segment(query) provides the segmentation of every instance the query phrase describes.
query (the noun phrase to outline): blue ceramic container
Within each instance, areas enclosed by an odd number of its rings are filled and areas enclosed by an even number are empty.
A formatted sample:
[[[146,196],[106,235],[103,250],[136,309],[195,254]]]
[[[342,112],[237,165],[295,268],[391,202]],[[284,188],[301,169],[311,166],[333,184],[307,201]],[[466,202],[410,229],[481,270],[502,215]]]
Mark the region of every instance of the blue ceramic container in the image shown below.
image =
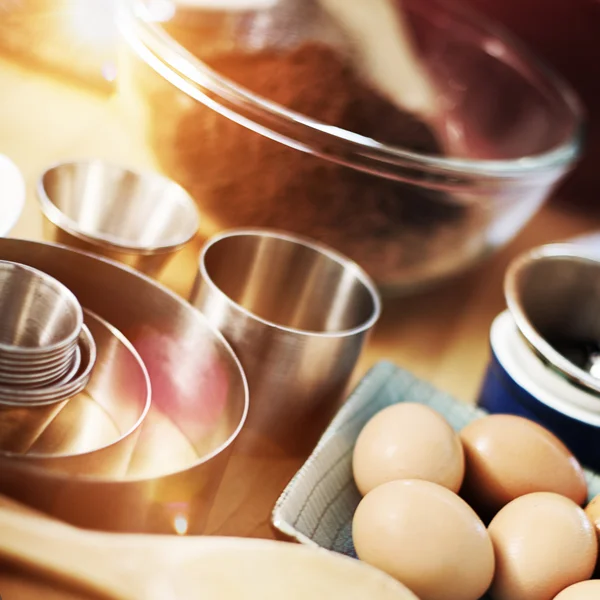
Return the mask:
[[[519,415],[540,423],[559,437],[583,464],[594,470],[600,470],[600,397],[573,384],[541,360],[524,341],[510,313],[506,311],[496,318],[491,329],[491,358],[478,399],[478,405],[491,413],[502,413]]]

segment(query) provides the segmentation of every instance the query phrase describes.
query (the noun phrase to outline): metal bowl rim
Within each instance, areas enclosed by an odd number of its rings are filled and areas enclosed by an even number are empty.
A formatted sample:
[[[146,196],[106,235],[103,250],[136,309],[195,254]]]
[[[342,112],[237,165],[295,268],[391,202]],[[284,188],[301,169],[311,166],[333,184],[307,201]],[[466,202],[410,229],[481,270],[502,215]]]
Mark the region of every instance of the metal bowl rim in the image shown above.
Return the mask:
[[[78,344],[78,337],[64,349],[55,350],[49,353],[41,353],[35,356],[17,351],[7,353],[0,350],[0,363],[10,366],[14,366],[18,367],[24,365],[34,364],[42,367],[48,364],[56,363],[57,364],[62,360],[66,361],[68,354],[76,348]]]
[[[600,261],[584,249],[573,244],[563,243],[542,245],[520,255],[509,265],[504,278],[504,292],[508,308],[511,313],[520,333],[532,350],[544,363],[558,371],[575,385],[600,395],[600,379],[596,378],[577,366],[552,347],[531,323],[520,302],[517,286],[518,277],[531,265],[537,262],[555,259],[593,264],[600,270]]]
[[[223,232],[210,238],[202,248],[199,259],[198,271],[203,281],[211,290],[219,295],[230,305],[245,316],[275,330],[303,337],[332,338],[350,337],[370,330],[379,320],[382,310],[382,303],[380,295],[375,284],[369,275],[356,262],[323,243],[301,236],[275,229],[259,228],[235,228]],[[234,300],[216,285],[206,268],[205,258],[208,251],[221,241],[237,237],[259,237],[280,240],[301,246],[326,257],[339,265],[343,269],[352,273],[356,280],[360,282],[369,295],[372,303],[372,309],[369,318],[357,326],[347,329],[336,331],[318,331],[304,330],[282,325],[260,317]]]
[[[166,254],[179,250],[192,240],[197,234],[200,224],[200,216],[194,200],[182,186],[173,180],[163,175],[147,169],[143,170],[135,169],[119,165],[115,163],[98,159],[91,160],[77,160],[56,162],[48,166],[38,179],[36,189],[38,202],[45,218],[56,227],[83,242],[114,253],[127,253],[140,256]],[[114,235],[97,232],[93,234],[81,230],[77,222],[65,214],[50,198],[46,191],[44,180],[48,173],[67,167],[95,164],[132,175],[139,179],[150,178],[162,181],[170,186],[178,188],[182,192],[179,204],[189,211],[191,216],[189,230],[176,241],[168,244],[158,244],[154,246],[146,246],[133,244]]]
[[[131,356],[136,363],[143,378],[145,391],[142,410],[134,424],[109,443],[87,451],[64,454],[32,453],[23,454],[8,452],[0,452],[0,456],[8,458],[14,458],[25,461],[29,460],[42,461],[50,461],[60,459],[67,459],[73,457],[83,457],[90,456],[99,451],[104,451],[117,445],[137,431],[142,425],[151,407],[152,395],[151,383],[147,369],[139,354],[128,339],[115,327],[92,311],[84,308],[83,310],[86,317],[94,320],[109,331],[109,333],[119,341]]]
[[[6,386],[0,386],[0,404],[5,406],[20,407],[24,405],[41,405],[41,402],[54,403],[46,399],[50,397],[55,398],[67,399],[80,392],[84,389],[90,376],[96,360],[96,347],[95,342],[87,326],[84,324],[81,330],[81,343],[87,347],[89,358],[82,371],[74,378],[61,384],[45,389],[23,390],[19,392],[23,397],[18,401],[11,402],[3,399],[14,394],[14,389]]]
[[[140,272],[126,265],[99,255],[77,249],[61,244],[28,240],[13,237],[12,241],[59,249],[67,252],[84,256],[89,259],[107,264],[143,280],[167,295],[190,311],[190,315],[201,321],[206,329],[210,331],[232,361],[236,368],[236,372],[239,376],[243,393],[243,409],[239,422],[231,434],[223,443],[188,466],[182,469],[161,472],[151,476],[146,475],[134,477],[126,476],[120,480],[110,476],[90,475],[69,475],[54,471],[50,472],[42,468],[20,462],[23,470],[33,477],[38,477],[66,483],[73,482],[102,485],[110,484],[129,485],[141,485],[178,476],[208,462],[232,446],[237,438],[247,419],[250,399],[247,377],[239,359],[221,332],[210,323],[206,317],[178,295],[159,282]]]
[[[76,374],[79,369],[81,361],[81,352],[79,347],[76,347],[74,355],[69,362],[54,371],[41,374],[43,375],[29,373],[25,372],[18,375],[6,377],[6,374],[1,374],[0,368],[0,385],[5,386],[10,386],[14,382],[30,381],[34,383],[46,382],[48,385],[57,384],[64,380],[65,383]],[[45,383],[41,385],[46,385]]]
[[[14,261],[0,260],[0,268],[10,265],[27,271],[56,289],[62,294],[67,297],[73,307],[76,319],[76,325],[75,330],[68,335],[65,339],[57,343],[42,347],[22,347],[0,342],[0,352],[13,353],[21,355],[35,355],[41,353],[47,353],[58,352],[67,347],[78,339],[81,328],[83,324],[83,312],[77,298],[69,288],[53,277],[38,269]]]
[[[68,360],[64,360],[51,366],[51,369],[44,365],[40,366],[34,364],[32,367],[16,365],[4,362],[0,358],[0,373],[5,372],[11,379],[14,375],[14,378],[19,379],[29,377],[39,377],[40,375],[51,374],[55,374],[62,371],[66,371],[78,351],[80,351],[78,346],[76,346],[72,355]]]

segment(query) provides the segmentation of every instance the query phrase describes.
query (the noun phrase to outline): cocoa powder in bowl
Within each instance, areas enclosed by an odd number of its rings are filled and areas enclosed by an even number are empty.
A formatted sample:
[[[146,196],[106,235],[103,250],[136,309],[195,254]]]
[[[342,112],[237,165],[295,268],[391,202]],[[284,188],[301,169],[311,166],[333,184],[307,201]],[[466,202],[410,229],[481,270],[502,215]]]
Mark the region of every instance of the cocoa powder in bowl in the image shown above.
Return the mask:
[[[146,68],[145,77],[139,67],[134,74],[149,107],[150,141],[161,168],[190,191],[204,214],[220,229],[242,226],[272,227],[301,234],[329,244],[361,264],[382,287],[412,286],[455,270],[483,250],[484,211],[478,207],[456,204],[443,192],[395,181],[346,167],[284,145],[244,127],[189,98]],[[431,128],[412,115],[401,110],[360,79],[351,66],[337,51],[323,44],[307,42],[294,48],[251,52],[210,52],[195,43],[192,52],[220,74],[253,92],[298,113],[393,146],[431,155],[442,155],[442,148]]]

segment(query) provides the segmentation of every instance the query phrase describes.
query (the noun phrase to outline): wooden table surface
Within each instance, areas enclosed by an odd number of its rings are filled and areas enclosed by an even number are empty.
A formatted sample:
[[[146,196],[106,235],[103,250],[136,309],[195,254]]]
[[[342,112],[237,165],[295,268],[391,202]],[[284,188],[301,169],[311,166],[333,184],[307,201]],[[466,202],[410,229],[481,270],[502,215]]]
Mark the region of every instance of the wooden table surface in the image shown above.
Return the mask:
[[[505,307],[502,292],[503,273],[510,260],[521,251],[539,244],[562,239],[600,227],[600,219],[583,215],[569,208],[567,203],[552,203],[543,210],[512,244],[475,269],[420,296],[386,302],[383,314],[354,374],[355,382],[376,360],[388,359],[424,378],[466,402],[474,402],[488,358],[488,332],[493,318]],[[60,81],[38,71],[27,70],[15,63],[0,58],[0,154],[6,154],[16,162],[27,180],[28,196],[24,213],[11,236],[42,240],[41,218],[32,192],[38,175],[49,163],[70,158],[99,157],[135,166],[152,163],[146,149],[127,135],[127,126],[116,101],[110,97]],[[209,532],[215,534],[272,537],[268,515],[275,496],[285,485],[299,465],[297,460],[237,457],[228,468],[210,518]],[[182,293],[179,266],[175,264],[165,283]],[[239,474],[252,472],[252,483],[243,482]]]

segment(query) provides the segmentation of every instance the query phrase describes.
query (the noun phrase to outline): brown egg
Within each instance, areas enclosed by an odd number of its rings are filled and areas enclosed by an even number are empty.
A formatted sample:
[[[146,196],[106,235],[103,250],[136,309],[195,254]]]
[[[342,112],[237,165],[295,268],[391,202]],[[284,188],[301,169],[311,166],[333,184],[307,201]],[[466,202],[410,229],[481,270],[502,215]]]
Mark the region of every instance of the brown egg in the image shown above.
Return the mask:
[[[586,507],[585,511],[593,526],[596,532],[597,538],[600,544],[600,495],[598,495],[592,499]],[[595,577],[599,578],[600,574],[600,565],[597,561],[595,572]],[[600,595],[598,597],[600,600]]]
[[[583,471],[576,459],[558,438],[541,426],[525,418],[509,415],[490,415],[474,421],[465,427],[460,433],[465,452],[466,466],[465,479],[461,494],[483,516],[492,516],[509,502],[525,494],[542,491],[560,493],[582,506],[587,496],[587,487]]]
[[[356,442],[353,457],[353,473],[359,491],[364,495],[382,483],[400,479],[420,479],[436,483],[456,492],[460,489],[464,474],[464,453],[458,436],[442,416],[434,410],[425,405],[414,403],[400,403],[386,408],[377,413],[363,428]]]
[[[549,492],[539,492],[520,497],[505,506],[490,523],[488,530],[494,546],[496,562],[496,570],[490,593],[492,600],[551,600],[568,586],[590,578],[593,572],[596,561],[598,546],[594,530],[583,509],[566,497]]]
[[[600,541],[600,495],[596,495],[590,503],[586,506],[585,511],[596,531],[597,535]]]
[[[584,581],[570,586],[558,594],[553,600],[600,600],[600,580],[591,580],[589,581]]]
[[[421,480],[399,480],[383,484],[370,492],[363,498],[355,513],[353,523],[353,539],[357,555],[364,561],[390,574],[416,594],[422,600],[478,600],[490,585],[494,570],[493,548],[485,527],[472,509],[460,498],[445,487]]]

